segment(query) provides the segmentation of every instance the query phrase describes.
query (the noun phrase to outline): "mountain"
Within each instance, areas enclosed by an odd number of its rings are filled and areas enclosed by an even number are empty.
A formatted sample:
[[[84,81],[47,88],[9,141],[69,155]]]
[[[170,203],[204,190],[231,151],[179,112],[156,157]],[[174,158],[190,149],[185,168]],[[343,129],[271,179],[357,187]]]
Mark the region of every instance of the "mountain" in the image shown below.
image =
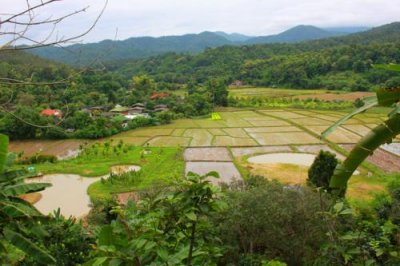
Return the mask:
[[[216,31],[218,32],[214,32],[214,33],[219,35],[232,42],[244,42],[252,38],[254,38],[253,37],[237,33],[227,33],[220,31]]]
[[[305,25],[299,25],[281,33],[276,35],[265,36],[261,36],[249,39],[244,43],[249,44],[254,44],[277,43],[294,43],[304,41],[320,39],[341,35],[345,35],[346,33],[337,32],[329,31],[313,26]]]
[[[239,80],[248,85],[255,86],[295,88],[326,88],[332,90],[341,90],[364,91],[381,87],[388,80],[396,75],[372,69],[370,64],[377,64],[400,63],[400,23],[392,23],[384,26],[374,28],[370,30],[349,35],[295,43],[278,43],[251,45],[228,45],[212,49],[208,49],[198,54],[190,55],[175,54],[171,53],[145,59],[107,62],[106,66],[108,70],[119,73],[128,79],[139,74],[146,74],[157,81],[174,84],[173,86],[179,87],[183,84],[191,82],[204,83],[211,79],[221,79],[229,81]]]
[[[361,32],[366,31],[372,28],[368,27],[360,26],[355,26],[353,27],[336,27],[324,28],[322,29],[330,32],[339,33],[346,33],[348,34]]]
[[[53,47],[47,47],[29,50],[34,54],[46,58],[74,65],[82,65],[89,64],[94,60],[107,61],[111,60],[134,59],[144,58],[169,52],[184,53],[196,53],[202,51],[207,48],[213,48],[225,45],[232,44],[232,42],[221,36],[215,33],[209,32],[203,32],[199,34],[188,34],[180,36],[150,37],[139,37],[131,38],[121,41],[104,40],[98,43],[82,44],[77,44],[69,46],[65,48]]]
[[[394,23],[379,27],[370,30],[351,34],[349,32],[361,30],[362,28],[353,27],[322,29],[317,27],[302,25],[295,27],[276,35],[252,37],[236,33],[212,32],[204,32],[197,34],[188,34],[180,36],[148,37],[137,37],[119,41],[105,40],[98,43],[80,44],[71,45],[63,48],[55,47],[45,47],[28,51],[41,57],[73,65],[88,65],[96,61],[102,62],[123,60],[140,59],[147,58],[171,52],[178,53],[195,54],[203,51],[208,48],[214,48],[227,45],[240,46],[245,45],[282,43],[291,44],[299,43],[300,47],[305,41],[314,41],[313,45],[316,47],[323,47],[345,43],[357,42],[362,43],[370,39],[374,39],[378,40],[379,38],[390,39],[390,31],[397,27],[400,23]],[[310,49],[307,43],[303,46],[305,50]]]

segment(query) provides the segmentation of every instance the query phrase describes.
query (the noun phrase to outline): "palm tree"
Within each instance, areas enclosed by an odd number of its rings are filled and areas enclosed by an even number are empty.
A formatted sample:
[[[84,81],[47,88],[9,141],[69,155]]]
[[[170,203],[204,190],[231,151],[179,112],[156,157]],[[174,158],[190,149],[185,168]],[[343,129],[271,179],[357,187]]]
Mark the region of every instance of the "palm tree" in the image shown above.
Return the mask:
[[[330,187],[336,189],[347,188],[347,183],[353,173],[362,162],[378,148],[383,144],[392,142],[392,141],[400,132],[400,88],[399,86],[383,88],[377,91],[376,96],[370,97],[366,100],[366,104],[362,107],[347,115],[338,121],[322,133],[322,137],[326,137],[339,126],[350,118],[375,106],[393,107],[393,109],[388,115],[388,119],[383,123],[374,128],[356,144],[344,162],[340,164],[338,164],[330,181]],[[392,65],[376,65],[373,67],[392,71],[396,71],[400,72],[400,65],[390,64]]]
[[[0,252],[7,250],[3,244],[6,243],[14,246],[31,256],[43,264],[53,264],[56,262],[54,258],[23,235],[25,231],[30,229],[23,226],[31,221],[45,218],[38,210],[29,203],[18,197],[24,194],[41,191],[52,184],[44,183],[32,183],[28,184],[24,182],[25,178],[29,177],[29,173],[23,169],[15,170],[9,168],[16,156],[8,153],[8,145],[9,141],[7,136],[0,134]]]

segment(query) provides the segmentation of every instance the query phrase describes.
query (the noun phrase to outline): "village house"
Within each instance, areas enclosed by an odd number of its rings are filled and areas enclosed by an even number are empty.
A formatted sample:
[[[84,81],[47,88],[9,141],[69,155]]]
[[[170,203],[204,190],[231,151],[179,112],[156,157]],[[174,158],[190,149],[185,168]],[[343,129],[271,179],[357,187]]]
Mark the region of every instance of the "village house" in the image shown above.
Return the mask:
[[[111,110],[109,111],[112,113],[124,115],[128,115],[131,108],[125,107],[118,104]]]
[[[99,116],[108,109],[107,108],[106,106],[95,106],[93,107],[86,107],[81,110],[83,112],[88,113],[91,117],[95,116]]]
[[[167,105],[163,104],[158,104],[160,105],[156,105],[153,110],[153,112],[158,112],[169,111],[169,109]]]

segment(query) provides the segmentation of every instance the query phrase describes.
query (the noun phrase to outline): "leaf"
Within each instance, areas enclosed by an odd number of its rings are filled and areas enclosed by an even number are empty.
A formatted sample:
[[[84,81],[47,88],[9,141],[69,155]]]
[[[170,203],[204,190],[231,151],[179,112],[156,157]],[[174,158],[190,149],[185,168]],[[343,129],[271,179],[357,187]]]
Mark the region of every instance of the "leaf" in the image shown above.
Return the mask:
[[[376,64],[371,66],[376,69],[380,69],[392,71],[396,71],[400,72],[400,65],[398,64]]]
[[[30,184],[22,183],[24,184],[19,184],[11,186],[7,186],[3,191],[3,194],[7,196],[17,196],[29,193],[41,191],[48,187],[53,186],[49,183],[28,183]]]
[[[33,257],[36,261],[42,264],[52,264],[56,263],[56,260],[49,254],[47,252],[36,245],[28,239],[18,233],[11,230],[7,228],[6,227],[3,231],[5,238],[12,244],[23,251],[28,255]]]
[[[164,249],[159,249],[157,250],[157,254],[163,261],[167,261],[169,256],[168,251]]]
[[[187,213],[184,215],[192,221],[196,221],[197,219],[197,215],[195,213],[192,212],[188,213]]]
[[[112,245],[113,243],[113,229],[111,225],[106,225],[101,228],[99,233],[98,236],[98,244],[101,246],[105,246]]]
[[[85,266],[98,266],[103,264],[110,258],[106,257],[100,257],[93,259],[83,264]]]
[[[353,215],[354,213],[352,209],[348,208],[343,210],[339,213],[342,215]]]
[[[111,260],[110,260],[108,264],[108,266],[118,266],[122,264],[122,260],[115,258]]]
[[[9,140],[7,136],[2,134],[0,134],[0,176],[3,172],[5,167],[7,156],[8,150],[8,146]]]
[[[336,122],[331,126],[324,131],[323,131],[321,135],[324,139],[325,138],[330,134],[338,127],[345,122],[354,116],[365,111],[367,111],[366,110],[378,105],[378,101],[377,97],[373,96],[375,97],[370,97],[366,98],[366,104],[363,106],[346,115]]]
[[[338,213],[343,209],[344,205],[344,204],[343,202],[339,202],[337,203],[333,206],[333,210],[334,209],[336,213]]]
[[[2,215],[6,215],[12,218],[25,217],[30,217],[41,216],[43,215],[30,204],[25,201],[24,200],[15,198],[16,199],[9,200],[5,200],[1,202],[2,207],[0,209],[0,213],[1,211]]]

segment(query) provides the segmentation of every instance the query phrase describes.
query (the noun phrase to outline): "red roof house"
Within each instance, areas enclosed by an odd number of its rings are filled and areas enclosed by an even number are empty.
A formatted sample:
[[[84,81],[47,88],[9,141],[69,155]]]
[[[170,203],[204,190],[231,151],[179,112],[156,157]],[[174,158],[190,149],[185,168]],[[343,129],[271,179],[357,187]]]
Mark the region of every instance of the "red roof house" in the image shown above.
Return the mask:
[[[46,109],[42,110],[40,114],[41,116],[45,116],[49,117],[54,116],[60,118],[62,118],[62,112],[60,110],[56,109]]]

